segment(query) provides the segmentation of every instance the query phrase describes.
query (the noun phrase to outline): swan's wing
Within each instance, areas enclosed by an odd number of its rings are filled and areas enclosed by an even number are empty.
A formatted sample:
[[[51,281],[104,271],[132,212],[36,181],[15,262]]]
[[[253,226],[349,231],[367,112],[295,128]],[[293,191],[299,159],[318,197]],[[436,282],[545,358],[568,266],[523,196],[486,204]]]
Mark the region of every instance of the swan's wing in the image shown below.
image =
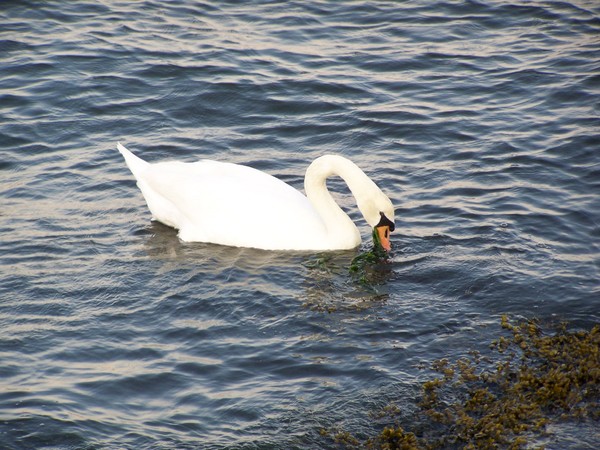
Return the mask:
[[[306,197],[298,191],[280,180],[265,173],[249,167],[212,161],[202,161],[195,163],[165,162],[146,166],[137,176],[139,185],[154,217],[164,223],[179,229],[182,240],[210,242],[227,245],[277,249],[306,249],[317,248],[322,244],[318,241],[326,234],[324,224]]]

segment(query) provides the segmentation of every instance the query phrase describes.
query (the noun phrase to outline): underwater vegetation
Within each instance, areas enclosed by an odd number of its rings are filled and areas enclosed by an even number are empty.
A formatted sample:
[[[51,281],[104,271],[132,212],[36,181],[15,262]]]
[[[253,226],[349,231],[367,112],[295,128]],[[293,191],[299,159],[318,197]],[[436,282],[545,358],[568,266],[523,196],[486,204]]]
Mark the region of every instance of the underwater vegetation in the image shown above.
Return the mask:
[[[600,326],[596,325],[589,331],[569,330],[567,324],[562,324],[550,333],[545,333],[536,320],[525,320],[513,323],[504,315],[500,322],[505,335],[491,342],[489,357],[475,352],[454,362],[444,359],[434,361],[430,368],[438,375],[422,384],[417,414],[409,419],[414,429],[408,431],[399,423],[385,427],[377,436],[362,441],[348,432],[330,432],[322,429],[322,434],[330,437],[342,448],[359,448],[391,450],[468,449],[504,449],[543,448],[538,440],[549,424],[564,421],[600,421]],[[389,407],[390,416],[399,415],[399,407]]]
[[[349,268],[349,272],[357,282],[366,287],[373,285],[378,283],[378,269],[381,264],[385,264],[388,260],[388,254],[381,245],[381,241],[377,232],[374,228],[372,233],[373,245],[371,249],[360,253],[352,261]]]
[[[314,311],[331,313],[342,310],[361,310],[368,309],[373,302],[384,301],[388,295],[386,286],[389,278],[393,273],[388,254],[381,245],[378,233],[374,229],[373,234],[373,246],[368,249],[359,251],[349,264],[345,256],[338,258],[333,254],[329,253],[321,254],[317,258],[304,263],[305,267],[310,270],[311,274],[309,291],[315,292],[319,295],[307,295],[304,306]],[[329,276],[333,272],[339,275],[338,280],[333,279]],[[328,274],[324,277],[320,277],[319,273]]]

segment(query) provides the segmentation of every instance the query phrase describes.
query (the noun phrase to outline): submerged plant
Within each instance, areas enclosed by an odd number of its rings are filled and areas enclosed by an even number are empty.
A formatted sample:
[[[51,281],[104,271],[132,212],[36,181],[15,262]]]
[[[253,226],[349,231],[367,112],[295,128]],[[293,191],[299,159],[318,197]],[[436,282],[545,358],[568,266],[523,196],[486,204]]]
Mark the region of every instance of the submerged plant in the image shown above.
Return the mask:
[[[369,307],[372,301],[377,302],[387,298],[386,282],[392,272],[387,253],[381,244],[379,235],[374,229],[373,234],[373,245],[370,250],[361,252],[353,258],[348,269],[351,283],[347,284],[347,277],[331,277],[346,271],[347,260],[334,260],[332,254],[325,254],[303,264],[315,275],[326,272],[327,276],[322,277],[316,276],[311,279],[311,284],[316,288],[310,288],[304,306],[316,311],[332,313],[341,309],[362,310]]]
[[[393,450],[458,449],[520,449],[531,445],[530,440],[544,430],[547,424],[564,420],[583,420],[598,421],[600,417],[600,326],[596,325],[589,331],[569,331],[564,323],[552,334],[545,334],[537,321],[531,320],[512,324],[505,315],[501,321],[502,328],[510,332],[508,337],[503,336],[492,342],[491,347],[496,357],[482,357],[478,352],[471,352],[469,356],[452,363],[446,359],[434,361],[430,368],[440,375],[423,384],[416,431],[407,431],[400,425],[386,427],[379,435],[357,445],[348,437],[342,442],[351,443],[346,447]]]
[[[376,270],[376,266],[382,262],[386,262],[388,258],[388,254],[382,246],[379,235],[375,228],[372,233],[373,241],[373,245],[371,249],[363,252],[356,256],[351,262],[349,270],[356,280],[367,287],[377,283]]]

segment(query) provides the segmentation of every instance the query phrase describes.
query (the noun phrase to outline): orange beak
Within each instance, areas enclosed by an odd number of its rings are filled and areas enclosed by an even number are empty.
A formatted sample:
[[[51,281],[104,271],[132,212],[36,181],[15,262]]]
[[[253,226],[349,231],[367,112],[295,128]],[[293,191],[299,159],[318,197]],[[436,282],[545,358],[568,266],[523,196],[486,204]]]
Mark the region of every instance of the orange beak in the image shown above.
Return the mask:
[[[376,231],[377,231],[381,246],[387,252],[391,251],[390,232],[390,227],[386,225],[376,227]]]

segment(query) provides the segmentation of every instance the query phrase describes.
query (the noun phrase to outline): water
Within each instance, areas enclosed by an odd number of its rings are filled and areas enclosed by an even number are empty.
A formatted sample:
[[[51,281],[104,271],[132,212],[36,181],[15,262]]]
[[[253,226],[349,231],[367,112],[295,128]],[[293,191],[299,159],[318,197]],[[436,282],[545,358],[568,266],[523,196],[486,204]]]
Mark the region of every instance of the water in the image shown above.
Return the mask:
[[[0,432],[0,448],[251,449],[328,448],[334,444],[318,430],[334,426],[366,437],[385,426],[371,415],[393,402],[410,416],[422,382],[431,376],[418,367],[440,357],[458,358],[471,349],[483,349],[498,333],[500,316],[539,318],[544,324],[565,320],[586,329],[600,320],[600,117],[600,9],[596,1],[560,2],[221,2],[87,2],[3,2],[0,6]],[[331,151],[355,160],[389,195],[397,208],[391,263],[375,270],[371,285],[363,286],[347,270],[356,252],[292,254],[181,243],[172,229],[152,222],[142,197],[115,146],[118,139],[147,160],[211,158],[245,164],[270,172],[301,190],[304,170],[313,158]],[[554,427],[547,448],[596,448],[600,439],[593,425]],[[369,234],[343,184],[333,179],[328,185],[360,226],[367,249]]]

